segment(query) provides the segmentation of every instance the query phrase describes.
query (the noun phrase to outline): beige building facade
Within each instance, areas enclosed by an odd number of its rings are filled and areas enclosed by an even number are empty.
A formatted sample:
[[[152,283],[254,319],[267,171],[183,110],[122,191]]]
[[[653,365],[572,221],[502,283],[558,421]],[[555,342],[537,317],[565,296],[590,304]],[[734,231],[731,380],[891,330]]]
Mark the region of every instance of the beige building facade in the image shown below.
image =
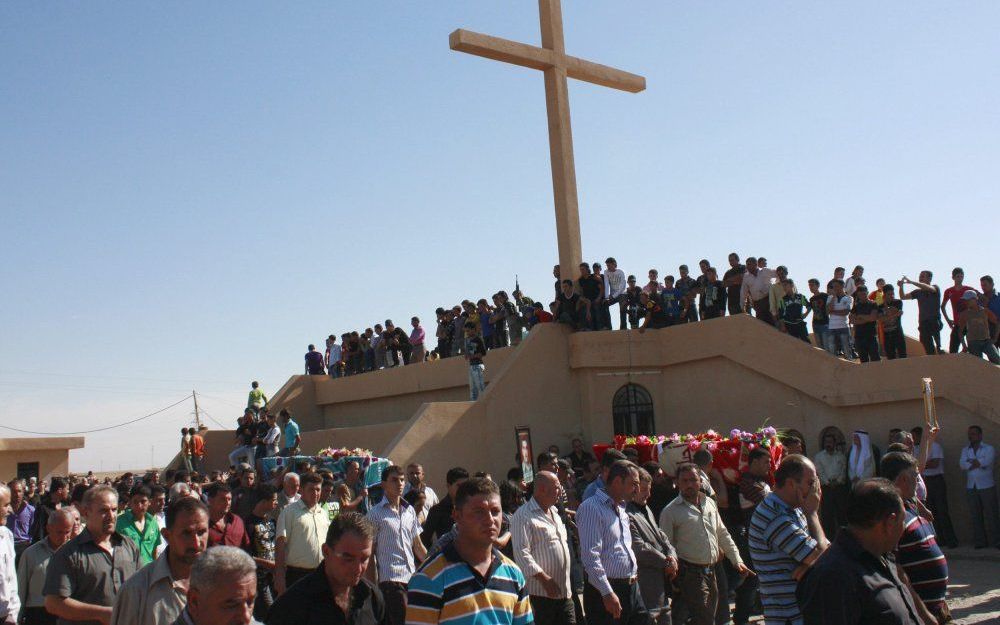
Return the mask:
[[[17,478],[37,477],[42,481],[54,476],[65,476],[69,474],[69,450],[83,448],[85,443],[84,437],[53,437],[49,438],[0,438],[0,480],[5,482]]]
[[[864,364],[843,361],[743,315],[648,332],[622,331],[571,334],[558,324],[536,327],[519,347],[491,351],[486,360],[487,389],[477,402],[468,402],[466,361],[454,358],[334,380],[323,376],[293,376],[273,398],[272,408],[290,408],[303,430],[303,452],[312,453],[325,446],[364,446],[401,464],[416,460],[422,462],[433,486],[439,487],[448,468],[459,465],[501,476],[515,463],[515,426],[529,426],[535,454],[554,443],[566,453],[574,436],[589,443],[610,441],[616,431],[638,430],[666,434],[738,427],[751,430],[765,423],[802,432],[810,456],[818,450],[821,432],[832,425],[848,436],[855,429],[866,429],[884,451],[890,429],[923,425],[921,378],[934,379],[949,495],[960,536],[967,536],[963,474],[957,464],[969,424],[982,425],[986,442],[1000,443],[1000,368],[964,354],[924,357],[918,343],[907,341],[913,358]],[[210,467],[220,468],[232,446],[232,432],[210,432],[208,438]]]

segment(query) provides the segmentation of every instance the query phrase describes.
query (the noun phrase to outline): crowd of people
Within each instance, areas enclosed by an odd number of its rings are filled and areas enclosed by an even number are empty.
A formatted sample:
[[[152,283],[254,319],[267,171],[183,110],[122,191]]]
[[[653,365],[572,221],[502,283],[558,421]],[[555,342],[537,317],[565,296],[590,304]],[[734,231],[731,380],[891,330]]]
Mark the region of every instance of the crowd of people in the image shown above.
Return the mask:
[[[810,324],[816,345],[837,356],[867,362],[908,356],[901,323],[905,300],[916,300],[920,342],[928,355],[945,354],[940,333],[946,326],[951,331],[946,352],[964,351],[1000,365],[1000,296],[990,275],[981,276],[978,290],[964,283],[964,271],[958,266],[951,271],[952,284],[943,290],[934,283],[931,270],[920,271],[917,281],[904,276],[893,284],[880,277],[869,287],[860,264],[847,276],[845,267],[836,267],[830,280],[807,279],[808,296],[801,291],[785,265],[771,270],[765,257],[748,257],[744,263],[735,251],[728,256],[728,268],[721,274],[707,259],[699,262],[700,276],[691,276],[687,265],[679,265],[677,277],[667,274],[661,282],[658,269],[649,269],[647,283],[640,285],[635,275],[626,275],[612,256],[602,263],[581,263],[577,279],[560,279],[560,266],[554,266],[555,287],[552,301],[547,306],[524,295],[518,287],[511,296],[500,290],[489,299],[467,300],[450,308],[437,308],[435,342],[433,348],[419,318],[412,317],[410,333],[389,321],[364,330],[329,336],[323,353],[310,344],[305,359],[305,373],[338,377],[431,360],[464,355],[470,362],[470,394],[474,400],[482,390],[483,355],[490,349],[519,344],[526,332],[539,323],[559,322],[579,331],[612,330],[612,317],[618,316],[618,329],[657,329],[730,315],[749,314],[787,334],[810,343]]]
[[[503,480],[455,466],[446,473],[447,493],[429,487],[421,464],[386,466],[371,493],[357,462],[349,462],[343,479],[301,458],[264,479],[250,463],[204,474],[183,469],[98,480],[91,476],[11,481],[0,490],[0,621],[27,625],[74,622],[131,625],[307,624],[432,625],[445,622],[478,625],[657,624],[742,625],[761,612],[766,623],[868,624],[885,622],[926,625],[951,621],[947,603],[948,562],[943,549],[956,545],[943,474],[953,464],[965,472],[975,547],[1000,546],[993,449],[974,425],[956,463],[946,463],[936,429],[891,430],[884,453],[863,430],[846,440],[830,427],[812,460],[794,431],[783,435],[783,456],[775,469],[768,449],[752,449],[738,483],[727,483],[713,465],[713,454],[704,447],[667,473],[658,462],[639,463],[636,449],[606,449],[599,461],[578,438],[567,456],[553,446],[537,456],[530,484],[520,468],[512,468]]]

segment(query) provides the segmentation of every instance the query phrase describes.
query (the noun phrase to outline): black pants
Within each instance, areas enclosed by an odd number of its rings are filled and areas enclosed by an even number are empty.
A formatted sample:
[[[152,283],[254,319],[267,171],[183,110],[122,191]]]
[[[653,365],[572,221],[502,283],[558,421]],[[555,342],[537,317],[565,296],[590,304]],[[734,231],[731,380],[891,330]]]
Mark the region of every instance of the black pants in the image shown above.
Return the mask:
[[[898,330],[884,332],[885,351],[886,357],[890,360],[898,358],[906,358],[907,356],[905,341],[902,331]]]
[[[928,320],[920,320],[918,326],[920,341],[927,355],[936,355],[942,353],[940,333],[942,325],[940,319],[930,319]]]
[[[772,326],[776,323],[770,311],[770,304],[769,297],[765,297],[761,299],[753,302],[753,309],[755,314],[758,319]]]
[[[620,619],[615,619],[605,609],[602,597],[596,588],[589,582],[585,584],[584,595],[584,606],[588,625],[650,625],[650,616],[644,605],[638,589],[638,584],[634,582],[630,584],[628,580],[612,579],[610,581],[613,592],[617,595],[622,609]]]
[[[385,625],[405,625],[406,615],[407,584],[399,582],[379,582],[379,588],[382,592],[385,604]]]
[[[805,342],[811,344],[810,342],[808,330],[805,322],[791,323],[786,323],[785,327],[788,334]]]
[[[727,294],[727,306],[729,315],[737,315],[745,312],[739,295],[741,287],[737,285],[737,286],[728,287],[729,291]],[[735,295],[730,293],[735,289]]]
[[[846,501],[848,493],[848,487],[843,484],[831,484],[822,487],[822,496],[819,513],[821,525],[827,538],[832,541],[840,527],[846,523]]]
[[[530,599],[535,624],[540,625],[575,625],[576,621],[574,604],[571,598],[562,599],[531,595]]]
[[[943,475],[925,475],[924,479],[927,490],[927,505],[934,516],[934,525],[939,543],[949,547],[956,546],[958,542],[950,516],[948,504],[946,483]]]
[[[965,329],[958,329],[957,323],[951,330],[949,348],[949,353],[958,353],[959,349],[962,345],[962,340],[965,335]]]
[[[44,608],[21,608],[22,622],[25,625],[56,625],[56,616],[50,613]]]
[[[876,362],[880,361],[879,352],[876,335],[874,334],[874,324],[872,324],[873,330],[868,332],[855,332],[855,349],[861,362]]]

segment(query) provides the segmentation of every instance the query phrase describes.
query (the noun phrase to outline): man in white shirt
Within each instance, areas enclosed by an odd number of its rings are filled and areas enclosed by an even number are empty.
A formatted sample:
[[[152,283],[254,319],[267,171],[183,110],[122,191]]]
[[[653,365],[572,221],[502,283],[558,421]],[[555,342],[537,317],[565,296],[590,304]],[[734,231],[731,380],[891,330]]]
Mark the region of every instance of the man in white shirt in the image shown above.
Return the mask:
[[[836,356],[838,352],[843,354],[845,358],[850,358],[851,354],[850,344],[851,340],[850,329],[848,325],[848,318],[854,301],[845,294],[843,281],[834,278],[828,285],[832,292],[827,303],[827,310],[829,317],[828,332],[826,336],[826,348],[829,353]]]
[[[837,440],[833,433],[826,433],[823,438],[823,448],[814,456],[813,460],[822,491],[822,497],[820,509],[820,520],[825,534],[832,537],[846,521],[846,501],[848,492],[847,481],[847,459],[844,453],[837,449]]]
[[[328,336],[326,350],[325,359],[328,372],[332,378],[336,378],[340,377],[341,371],[339,364],[342,360],[342,347],[336,343],[336,336],[332,334]]]
[[[958,542],[950,516],[947,498],[947,491],[944,475],[944,456],[942,446],[936,441],[933,432],[929,433],[925,441],[923,428],[918,426],[912,429],[911,433],[915,446],[915,454],[918,459],[923,459],[923,465],[920,469],[920,474],[925,482],[927,494],[926,503],[934,517],[933,521],[938,543],[949,548],[958,547]],[[925,447],[929,443],[929,450]]]
[[[279,443],[281,432],[280,428],[276,422],[276,415],[272,413],[268,413],[266,417],[266,421],[268,428],[267,433],[262,441],[262,444],[265,450],[265,457],[273,457],[279,455]]]
[[[982,430],[980,426],[974,425],[968,428],[968,438],[970,445],[963,449],[960,460],[960,466],[967,474],[967,498],[970,508],[970,515],[972,519],[975,549],[980,549],[992,544],[1000,548],[1000,517],[995,483],[993,475],[995,455],[994,448],[990,445],[982,442]]]
[[[624,272],[618,268],[617,262],[614,257],[608,257],[605,262],[606,268],[603,276],[604,282],[604,292],[605,302],[609,309],[611,305],[617,304],[619,308],[620,325],[620,329],[627,329],[627,307],[625,304],[624,297],[627,286],[626,276]]]
[[[405,480],[403,468],[393,465],[384,469],[382,475],[383,499],[368,512],[367,517],[375,527],[374,555],[379,586],[386,605],[385,625],[404,625],[406,618],[406,600],[409,581],[416,569],[416,562],[425,558],[427,551],[420,539],[421,529],[415,509],[401,497]]]
[[[319,505],[320,495],[322,488],[322,477],[315,473],[307,473],[301,477],[301,499],[285,507],[279,515],[276,526],[274,586],[279,595],[295,582],[313,572],[323,560],[322,548],[330,523],[330,518],[326,509]]]
[[[407,466],[407,483],[403,494],[404,496],[412,490],[416,489],[424,491],[425,497],[425,502],[422,510],[417,510],[418,516],[422,514],[425,517],[432,507],[437,504],[440,500],[433,489],[423,481],[425,477],[423,466],[418,463],[412,463]]]
[[[0,620],[4,625],[18,623],[20,614],[21,603],[18,592],[18,581],[15,566],[15,550],[13,533],[6,526],[7,518],[10,512],[11,493],[7,486],[0,485]]]
[[[560,484],[557,476],[549,471],[540,471],[535,477],[533,495],[531,499],[517,510],[511,520],[514,559],[524,574],[536,622],[557,625],[569,625],[576,622],[570,582],[570,571],[571,559],[567,541],[567,531],[556,507],[560,493]]]
[[[749,298],[752,304],[756,317],[760,320],[771,325],[775,325],[775,320],[770,310],[769,292],[771,286],[777,278],[775,271],[767,268],[759,268],[756,257],[749,257],[746,261],[746,272],[743,277],[740,294],[741,302],[745,302]]]

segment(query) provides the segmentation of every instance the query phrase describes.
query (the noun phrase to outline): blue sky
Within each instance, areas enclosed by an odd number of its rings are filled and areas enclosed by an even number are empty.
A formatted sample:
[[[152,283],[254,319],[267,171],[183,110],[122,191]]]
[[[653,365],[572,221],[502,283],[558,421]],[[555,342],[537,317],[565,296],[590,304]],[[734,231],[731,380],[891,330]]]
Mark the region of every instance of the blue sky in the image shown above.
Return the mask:
[[[516,273],[529,296],[548,297],[556,254],[542,79],[538,72],[451,52],[446,37],[458,27],[537,44],[537,4],[531,0],[440,1],[417,3],[0,3],[0,234],[0,274],[5,294],[0,311],[0,424],[44,431],[90,429],[144,415],[200,389],[207,412],[228,426],[239,412],[252,378],[272,392],[300,368],[306,343],[386,319],[431,318],[434,307],[511,288]],[[566,2],[564,9],[568,53],[644,75],[649,89],[638,96],[575,82],[570,88],[585,257],[592,262],[614,254],[627,272],[670,271],[705,257],[722,268],[730,250],[788,265],[793,278],[829,277],[835,265],[865,264],[868,277],[896,278],[930,267],[944,286],[951,266],[962,265],[970,279],[1000,271],[991,241],[998,225],[1000,141],[1000,3]],[[73,470],[130,468],[169,461],[191,410],[188,403],[137,425],[88,436],[86,449],[72,454]],[[915,307],[903,317],[914,328]]]

